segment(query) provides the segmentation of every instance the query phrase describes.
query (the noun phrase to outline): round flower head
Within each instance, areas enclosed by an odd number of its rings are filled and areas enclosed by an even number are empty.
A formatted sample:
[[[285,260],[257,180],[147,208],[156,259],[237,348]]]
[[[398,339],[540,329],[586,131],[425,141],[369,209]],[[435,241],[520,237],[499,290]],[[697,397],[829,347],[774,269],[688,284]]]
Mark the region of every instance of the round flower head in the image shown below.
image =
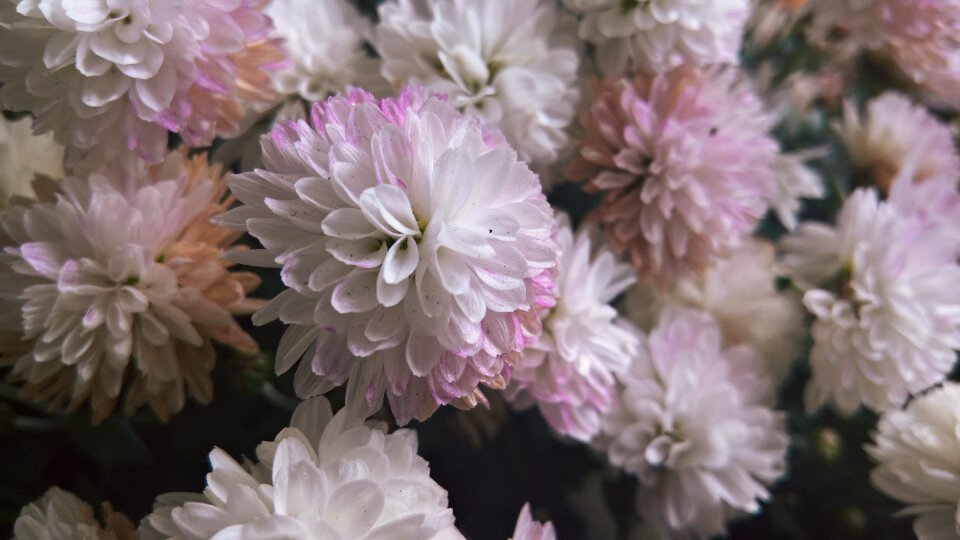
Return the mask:
[[[131,184],[122,189],[105,176],[66,179],[37,203],[10,207],[0,215],[0,224],[9,240],[0,267],[0,300],[7,302],[1,328],[23,339],[7,340],[0,349],[0,363],[14,365],[10,377],[23,383],[26,394],[75,408],[89,399],[96,422],[109,415],[123,390],[128,413],[147,402],[163,420],[183,408],[185,392],[204,404],[213,398],[209,373],[216,361],[211,339],[251,353],[258,347],[240,328],[231,314],[252,312],[260,304],[246,299],[245,294],[257,286],[259,280],[250,273],[230,273],[221,256],[239,234],[210,224],[209,220],[233,202],[223,197],[227,187],[218,169],[210,169],[203,155],[189,160],[183,152],[174,152],[161,164],[125,180]]]
[[[364,49],[365,41],[372,33],[372,24],[347,0],[272,0],[265,10],[273,22],[275,36],[282,39],[284,48],[289,58],[289,64],[272,76],[274,87],[279,93],[286,95],[298,95],[307,100],[320,100],[351,85],[369,87],[379,69],[379,62],[368,55]]]
[[[0,12],[0,103],[8,109],[33,111],[37,118],[34,128],[37,133],[53,132],[58,142],[75,150],[71,157],[95,164],[107,164],[123,149],[131,150],[149,162],[161,162],[167,143],[167,130],[177,132],[190,146],[206,146],[217,135],[230,134],[243,114],[240,100],[269,101],[269,80],[262,70],[280,59],[279,50],[266,40],[270,20],[260,11],[262,0],[93,0],[80,2],[65,0],[8,0]]]
[[[960,384],[949,382],[911,401],[905,410],[890,410],[881,417],[873,443],[865,448],[878,465],[870,475],[874,486],[888,496],[908,505],[903,513],[916,516],[913,528],[919,540],[960,540],[960,519],[957,514],[960,497]]]
[[[113,511],[109,503],[103,503],[104,526],[97,522],[92,507],[70,492],[54,487],[48,490],[41,498],[24,507],[14,524],[13,540],[132,540],[136,537],[133,523],[123,514]]]
[[[771,121],[758,97],[733,70],[702,71],[682,69],[654,77],[602,82],[596,85],[594,102],[581,118],[586,137],[578,142],[579,156],[567,167],[567,177],[587,182],[587,190],[604,194],[601,205],[592,214],[616,250],[628,250],[642,281],[665,284],[688,273],[704,270],[714,259],[736,249],[764,214],[777,189],[775,162],[779,150],[776,142],[767,134]]]
[[[580,38],[598,45],[596,56],[600,68],[606,75],[618,75],[628,71],[666,71],[684,64],[699,66],[721,63],[737,63],[743,32],[751,11],[751,2],[747,0],[563,0],[564,5],[573,11],[583,15],[579,29]]]
[[[552,523],[548,522],[544,523],[537,522],[532,519],[529,502],[523,506],[514,532],[512,536],[509,540],[556,540],[557,536]]]
[[[576,85],[579,56],[572,20],[560,17],[552,0],[389,0],[379,8],[380,22],[376,30],[376,47],[383,59],[383,76],[396,84],[418,84],[447,95],[454,106],[499,127],[522,160],[538,166],[550,165],[558,159],[568,140],[565,131],[575,115],[578,92]]]
[[[33,136],[30,118],[24,118],[17,121],[9,121],[0,116],[0,206],[5,205],[12,196],[30,197],[34,194],[30,184],[38,174],[54,178],[62,177],[64,148],[53,141],[53,135]]]
[[[537,404],[550,425],[559,432],[587,442],[598,432],[601,413],[612,407],[616,399],[614,375],[624,370],[638,345],[636,333],[618,322],[616,310],[608,304],[634,281],[632,267],[618,262],[609,250],[592,248],[589,232],[581,232],[575,236],[565,215],[557,219],[557,239],[561,250],[556,287],[557,305],[552,309],[543,313],[542,333],[540,339],[526,349],[511,370],[511,381],[506,391],[509,398],[519,405]]]
[[[954,108],[960,107],[960,20],[960,0],[861,0],[840,2],[832,0],[812,0],[811,7],[813,15],[812,30],[814,35],[822,39],[833,34],[836,29],[842,30],[847,44],[875,52],[888,59],[907,77],[921,89],[932,104]]]
[[[684,537],[707,538],[725,532],[725,520],[745,512],[758,512],[760,502],[769,498],[767,487],[784,472],[788,437],[784,430],[783,416],[762,403],[769,382],[759,372],[757,362],[748,347],[721,348],[721,331],[708,314],[672,307],[663,311],[658,326],[652,331],[622,379],[621,404],[604,418],[602,435],[597,439],[612,463],[637,476],[640,484],[637,502],[640,513],[666,538]]]
[[[814,344],[810,359],[813,377],[807,391],[807,406],[812,409],[830,401],[842,413],[852,413],[861,403],[877,411],[900,407],[910,395],[940,382],[952,369],[960,343],[960,267],[956,262],[956,238],[952,228],[936,227],[903,212],[890,202],[880,202],[874,190],[858,189],[847,200],[837,217],[836,227],[810,223],[802,223],[795,234],[782,240],[783,264],[803,286],[808,286],[803,302],[816,319],[812,329]]]
[[[415,432],[403,428],[391,434],[365,426],[342,409],[334,416],[325,398],[314,398],[300,405],[294,415],[291,428],[282,430],[274,441],[264,442],[257,447],[259,463],[242,466],[221,449],[215,448],[210,454],[211,471],[207,476],[207,486],[202,494],[172,493],[159,496],[152,512],[141,524],[139,532],[142,540],[204,540],[215,537],[254,540],[263,538],[317,540],[370,540],[386,538],[400,538],[414,540],[462,540],[463,536],[453,527],[454,517],[448,506],[447,493],[429,477],[429,464],[417,454],[417,437]]]
[[[244,259],[251,264],[282,267],[281,276],[287,288],[253,318],[257,324],[278,318],[290,326],[282,339],[276,365],[279,372],[287,370],[306,352],[298,377],[300,395],[322,392],[351,378],[355,396],[378,408],[385,390],[398,423],[427,418],[441,404],[453,403],[470,408],[482,397],[477,384],[503,387],[502,371],[511,356],[540,334],[535,309],[553,306],[552,273],[557,257],[552,212],[542,193],[538,179],[503,142],[499,132],[486,130],[479,119],[458,113],[450,104],[417,88],[407,88],[396,98],[377,100],[363,90],[354,90],[314,106],[311,121],[280,123],[263,141],[265,169],[234,177],[230,187],[244,205],[223,216],[222,223],[249,230],[266,247]]]

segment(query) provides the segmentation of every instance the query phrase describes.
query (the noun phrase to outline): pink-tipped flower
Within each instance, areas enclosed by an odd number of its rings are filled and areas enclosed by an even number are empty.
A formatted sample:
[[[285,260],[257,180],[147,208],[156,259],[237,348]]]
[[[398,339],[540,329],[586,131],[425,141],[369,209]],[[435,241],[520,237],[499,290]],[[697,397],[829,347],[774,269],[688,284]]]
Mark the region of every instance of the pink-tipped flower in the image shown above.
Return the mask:
[[[666,283],[709,266],[714,260],[739,246],[766,212],[777,188],[775,165],[779,145],[767,134],[772,122],[754,91],[732,70],[702,71],[684,68],[654,77],[602,82],[595,85],[593,104],[580,118],[587,135],[578,143],[579,155],[567,168],[567,177],[587,182],[587,190],[604,194],[601,205],[592,214],[616,250],[627,251],[643,282]]]
[[[554,528],[552,522],[540,523],[532,519],[529,502],[523,506],[514,533],[509,540],[556,540],[557,536]]]
[[[553,235],[553,214],[540,189],[539,180],[504,142],[501,134],[422,89],[410,87],[395,98],[378,100],[363,90],[353,90],[315,105],[310,120],[279,124],[263,141],[265,169],[236,176],[230,186],[243,205],[223,216],[223,223],[250,231],[265,247],[244,260],[257,266],[280,267],[286,289],[254,317],[258,324],[278,318],[289,325],[277,355],[277,371],[285,371],[305,355],[297,377],[299,394],[321,393],[350,379],[348,400],[366,407],[379,407],[385,392],[398,423],[427,418],[442,403],[470,407],[482,399],[478,384],[504,387],[503,369],[540,331],[536,310],[553,306],[553,272],[558,255]]]

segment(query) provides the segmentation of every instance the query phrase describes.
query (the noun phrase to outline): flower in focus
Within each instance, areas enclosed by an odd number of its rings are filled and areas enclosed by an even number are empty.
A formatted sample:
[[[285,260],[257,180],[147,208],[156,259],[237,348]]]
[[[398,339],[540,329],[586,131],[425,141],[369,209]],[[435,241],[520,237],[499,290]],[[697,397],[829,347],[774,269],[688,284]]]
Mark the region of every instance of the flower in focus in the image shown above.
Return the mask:
[[[514,532],[512,536],[509,540],[556,540],[557,536],[552,523],[540,523],[533,520],[531,514],[529,502],[523,506]]]
[[[776,387],[787,375],[792,364],[799,356],[805,334],[804,311],[799,295],[789,290],[778,290],[775,284],[777,273],[773,246],[765,241],[753,238],[728,257],[718,260],[716,264],[701,275],[688,277],[677,282],[672,288],[665,290],[653,287],[634,287],[628,292],[623,303],[624,314],[646,331],[654,329],[661,313],[669,305],[684,306],[704,312],[712,316],[721,328],[724,346],[746,345],[752,347],[762,358],[772,381]]]
[[[540,339],[526,349],[511,370],[511,380],[506,392],[509,398],[519,405],[537,404],[549,424],[560,433],[588,442],[599,430],[601,415],[613,406],[616,400],[615,375],[625,370],[638,345],[635,331],[617,322],[617,312],[609,303],[635,281],[631,266],[618,262],[610,250],[593,248],[588,230],[582,231],[575,236],[566,215],[557,220],[557,241],[561,248],[556,287],[557,304],[553,309],[544,312]]]
[[[870,474],[873,485],[888,496],[909,505],[902,513],[916,516],[913,528],[919,540],[954,540],[960,537],[960,520],[957,515],[960,498],[960,407],[960,384],[949,382],[912,400],[905,410],[890,410],[883,415],[873,436],[874,442],[865,448],[878,465]]]
[[[70,492],[54,487],[48,490],[41,498],[25,506],[21,511],[13,526],[13,540],[132,540],[136,537],[134,525],[124,514],[114,511],[109,503],[103,503],[104,526],[97,522],[92,507]]]
[[[372,34],[372,25],[348,0],[272,0],[265,10],[273,22],[275,36],[281,39],[291,64],[271,76],[277,93],[285,95],[298,95],[307,100],[317,101],[353,85],[367,88],[376,83],[374,79],[379,69],[379,62],[368,55],[364,49],[365,42]]]
[[[722,63],[737,64],[742,35],[751,12],[751,2],[747,0],[563,0],[564,6],[583,16],[578,30],[581,38],[598,46],[596,55],[599,66],[605,75],[619,75],[627,71],[664,72],[684,64],[698,66]]]
[[[807,406],[812,409],[829,402],[846,415],[853,412],[861,403],[877,411],[901,407],[908,397],[941,381],[953,367],[960,344],[960,268],[956,261],[954,228],[933,226],[911,214],[902,212],[892,203],[879,201],[875,190],[859,189],[850,196],[838,214],[836,227],[815,223],[802,223],[794,235],[782,239],[783,265],[803,287],[809,287],[802,301],[816,319],[812,329],[814,344],[810,359],[813,377],[807,389]]]
[[[588,191],[604,193],[602,203],[592,214],[616,251],[628,250],[642,282],[666,284],[687,274],[703,271],[716,259],[736,249],[752,231],[774,197],[777,187],[776,159],[779,145],[767,133],[772,123],[757,96],[734,70],[698,71],[684,68],[650,78],[641,77],[597,83],[593,105],[581,116],[586,138],[578,142],[579,155],[566,169],[568,178],[585,181]]]
[[[379,7],[380,22],[376,30],[376,47],[383,60],[383,75],[395,84],[417,84],[447,95],[453,105],[500,128],[521,159],[537,166],[547,166],[557,161],[568,140],[565,130],[574,118],[579,93],[576,83],[579,55],[572,19],[560,16],[554,2],[546,0],[437,0],[390,0]]]
[[[242,466],[221,449],[215,448],[209,456],[212,471],[207,476],[207,486],[203,493],[169,493],[158,497],[153,512],[142,522],[139,532],[143,540],[203,540],[215,537],[248,540],[283,538],[338,540],[370,540],[388,538],[451,540],[464,538],[454,527],[454,516],[448,505],[446,492],[429,475],[429,464],[417,454],[417,436],[414,431],[402,429],[390,434],[366,426],[343,409],[334,416],[325,398],[313,398],[300,405],[294,415],[291,428],[282,430],[274,441],[264,442],[257,447],[259,463]]]
[[[209,219],[231,205],[233,199],[225,198],[226,184],[218,168],[208,167],[205,156],[187,159],[184,152],[172,152],[164,162],[127,179],[127,188],[116,187],[118,181],[97,174],[86,178],[69,178],[59,183],[59,193],[46,194],[39,202],[8,207],[0,216],[0,224],[9,240],[0,269],[0,298],[6,305],[0,327],[23,340],[6,340],[0,356],[1,364],[12,365],[11,378],[23,382],[27,395],[76,408],[89,399],[96,423],[108,415],[124,390],[127,413],[147,402],[162,420],[183,408],[185,393],[204,404],[211,400],[213,389],[209,374],[215,361],[212,340],[249,352],[257,351],[256,343],[238,326],[232,314],[253,312],[260,304],[245,297],[260,281],[252,273],[230,272],[221,257],[240,234],[210,224]]]
[[[759,372],[750,347],[721,348],[721,330],[709,315],[673,306],[664,310],[659,323],[639,350],[628,372],[620,377],[623,386],[620,405],[603,419],[603,432],[597,441],[612,463],[637,476],[640,484],[637,502],[640,513],[663,538],[689,537],[706,538],[725,532],[725,521],[735,516],[759,511],[759,503],[770,497],[766,488],[784,472],[788,440],[782,415],[762,403],[769,383]]]
[[[196,0],[93,0],[85,2],[10,0],[0,12],[0,104],[9,109],[31,111],[36,115],[35,133],[53,132],[58,142],[71,149],[71,159],[104,166],[126,148],[149,162],[161,162],[167,143],[167,130],[176,132],[191,146],[207,146],[215,135],[230,135],[243,115],[242,101],[270,101],[269,80],[263,70],[282,59],[278,49],[267,38],[271,24],[261,10],[262,0]]]
[[[379,100],[359,89],[315,105],[310,121],[290,122],[275,127],[263,141],[265,169],[235,176],[230,187],[243,205],[225,214],[220,222],[250,231],[266,248],[246,255],[242,261],[264,267],[280,267],[285,289],[253,318],[258,324],[278,318],[289,326],[281,342],[276,364],[279,373],[288,369],[306,352],[297,377],[300,396],[321,393],[350,379],[348,399],[378,409],[385,391],[398,424],[430,416],[439,405],[452,403],[468,409],[484,398],[477,385],[504,387],[503,369],[540,331],[536,309],[552,307],[557,248],[552,238],[553,214],[541,191],[539,181],[494,130],[423,90],[410,86],[396,98]]]
[[[10,198],[16,196],[29,197],[34,194],[30,183],[39,174],[58,179],[63,176],[63,161],[64,151],[63,147],[54,142],[52,135],[33,136],[30,117],[14,121],[9,121],[0,116],[0,206],[5,205]]]

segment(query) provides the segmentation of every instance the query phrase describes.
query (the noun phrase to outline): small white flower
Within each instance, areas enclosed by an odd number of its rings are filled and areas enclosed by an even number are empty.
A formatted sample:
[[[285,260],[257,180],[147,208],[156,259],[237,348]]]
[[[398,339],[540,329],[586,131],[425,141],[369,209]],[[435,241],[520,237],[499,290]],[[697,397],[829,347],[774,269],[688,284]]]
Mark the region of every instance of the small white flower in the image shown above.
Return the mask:
[[[113,511],[109,503],[103,504],[103,515],[106,526],[102,527],[96,520],[92,507],[74,494],[53,486],[41,498],[25,506],[14,524],[13,540],[133,540],[135,537],[133,525],[125,515]]]
[[[54,141],[52,134],[33,136],[31,127],[32,121],[29,117],[14,121],[9,121],[0,116],[0,206],[14,196],[33,197],[31,182],[38,173],[53,178],[62,178],[63,170],[64,148]]]
[[[556,540],[557,536],[552,523],[540,523],[533,520],[531,514],[529,502],[522,509],[514,532],[512,536],[509,540]]]
[[[865,449],[878,464],[871,474],[871,480],[874,486],[887,495],[908,505],[902,513],[916,516],[913,528],[919,540],[960,540],[960,429],[960,384],[949,382],[911,401],[905,410],[890,410],[881,417],[873,443]]]
[[[139,532],[143,540],[206,540],[213,537],[252,540],[267,538],[286,538],[302,540],[370,540],[388,538],[416,540],[462,540],[463,536],[454,528],[454,517],[448,505],[446,492],[429,477],[429,464],[417,454],[417,437],[414,431],[402,429],[390,434],[365,426],[343,409],[334,416],[325,398],[314,398],[301,404],[294,413],[292,427],[281,431],[274,441],[261,443],[257,449],[258,464],[242,466],[221,449],[215,448],[210,454],[211,471],[207,476],[207,486],[202,494],[172,493],[159,496],[152,513],[141,524]]]

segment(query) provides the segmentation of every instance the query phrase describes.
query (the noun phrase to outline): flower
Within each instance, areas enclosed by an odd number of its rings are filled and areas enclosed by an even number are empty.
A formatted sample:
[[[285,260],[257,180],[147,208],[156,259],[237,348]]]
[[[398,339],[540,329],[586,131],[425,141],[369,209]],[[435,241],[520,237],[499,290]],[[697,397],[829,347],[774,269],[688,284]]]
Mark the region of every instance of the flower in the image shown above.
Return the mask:
[[[9,121],[0,116],[0,206],[4,205],[13,196],[32,197],[31,182],[37,174],[58,178],[63,175],[63,147],[54,142],[52,135],[34,136],[31,131],[31,119],[25,118],[15,121]]]
[[[470,408],[483,399],[478,384],[502,388],[504,366],[540,332],[535,309],[553,306],[552,275],[558,252],[552,237],[553,216],[536,177],[503,142],[499,133],[422,89],[410,87],[394,98],[379,100],[359,89],[315,105],[310,120],[277,125],[263,141],[265,169],[235,176],[230,187],[243,205],[220,218],[222,224],[247,230],[266,247],[243,257],[243,262],[266,267],[282,266],[281,277],[287,288],[253,318],[257,325],[278,318],[288,325],[276,358],[277,371],[284,372],[307,352],[298,373],[298,392],[305,396],[323,392],[350,379],[348,394],[378,409],[385,390],[398,423],[429,417],[439,405],[452,403]]]
[[[353,84],[370,89],[379,71],[379,62],[368,55],[364,49],[365,42],[372,34],[372,24],[347,0],[272,0],[265,10],[273,22],[275,36],[281,39],[289,58],[289,65],[272,76],[274,87],[282,95],[298,95],[307,100],[318,101]]]
[[[957,516],[960,493],[960,390],[960,384],[949,382],[910,401],[906,410],[890,410],[883,415],[873,436],[874,443],[866,446],[867,452],[878,464],[871,474],[872,484],[887,496],[909,505],[902,513],[916,516],[913,528],[919,540],[954,540],[960,538],[960,520]]]
[[[791,231],[795,229],[798,223],[797,218],[801,208],[801,198],[822,198],[825,194],[825,186],[820,176],[808,167],[804,165],[804,161],[814,156],[809,151],[798,153],[783,153],[776,157],[774,163],[777,180],[777,189],[772,201],[771,206],[780,221],[787,230]]]
[[[417,84],[447,95],[454,106],[499,127],[522,160],[537,166],[547,166],[557,161],[568,140],[565,130],[574,118],[579,94],[576,83],[579,55],[572,19],[560,16],[552,0],[488,0],[481,2],[470,0],[390,0],[380,6],[375,45],[383,60],[383,76],[396,84]]]
[[[587,190],[605,194],[600,207],[592,212],[592,219],[601,223],[603,231],[616,251],[628,250],[642,281],[664,284],[690,273],[702,271],[717,258],[737,249],[767,210],[778,186],[775,167],[778,145],[767,133],[772,124],[759,99],[734,70],[699,71],[685,68],[662,75],[596,83],[594,102],[581,118],[586,137],[577,143],[579,155],[566,169],[568,178],[585,181]]]
[[[133,524],[124,514],[114,511],[108,501],[103,504],[104,526],[97,522],[91,506],[80,499],[74,494],[53,486],[39,499],[25,506],[14,524],[13,540],[63,539],[96,540],[132,540],[136,537]]]
[[[952,134],[947,126],[941,123],[922,107],[914,105],[905,96],[892,92],[887,92],[869,102],[866,107],[866,115],[860,115],[849,102],[845,105],[843,121],[838,129],[861,182],[866,185],[875,185],[884,193],[889,193],[893,180],[906,168],[910,168],[911,180],[917,183],[945,178],[954,183],[960,175],[960,157],[954,144]]]
[[[745,26],[751,13],[751,2],[747,0],[563,0],[564,5],[573,11],[583,15],[579,28],[581,38],[598,46],[596,55],[598,64],[604,74],[616,76],[630,70],[664,72],[684,64],[698,66],[722,63],[736,64]]]
[[[159,496],[152,512],[142,523],[139,532],[143,540],[175,539],[192,540],[226,537],[248,540],[263,538],[284,538],[342,540],[386,538],[453,540],[464,538],[453,526],[454,516],[448,507],[447,493],[429,477],[429,464],[417,454],[417,434],[404,428],[391,434],[365,426],[343,409],[333,416],[329,403],[323,398],[315,398],[300,404],[293,416],[292,427],[282,430],[273,441],[264,442],[257,447],[259,463],[242,466],[221,449],[215,448],[210,454],[211,472],[207,476],[207,486],[203,493],[172,493]]]
[[[637,504],[642,516],[661,532],[661,538],[686,537],[706,538],[725,532],[725,520],[744,512],[755,513],[769,496],[767,487],[784,472],[788,439],[782,414],[761,403],[769,385],[749,347],[721,348],[721,330],[709,315],[672,306],[663,312],[659,323],[639,350],[626,374],[621,376],[622,390],[620,405],[604,418],[602,432],[597,441],[612,463],[637,476],[640,483]]]
[[[540,523],[533,520],[531,515],[529,502],[523,506],[514,532],[512,536],[509,540],[556,540],[556,534],[552,522]]]
[[[763,240],[751,239],[728,257],[721,259],[703,274],[682,279],[668,290],[651,287],[633,287],[627,294],[622,306],[625,315],[644,330],[655,328],[661,312],[669,305],[684,306],[704,312],[712,316],[720,327],[725,347],[745,345],[752,347],[764,362],[772,382],[777,386],[786,377],[792,364],[799,356],[802,343],[805,336],[804,311],[799,295],[789,290],[778,290],[775,284],[778,273],[775,263],[774,246]]]
[[[260,282],[252,273],[230,272],[221,257],[240,234],[210,224],[209,219],[231,205],[219,167],[208,167],[205,156],[188,159],[185,152],[172,152],[163,163],[126,179],[127,188],[116,187],[118,180],[99,175],[66,179],[59,184],[60,193],[46,195],[37,203],[10,207],[0,215],[0,224],[10,241],[0,266],[0,298],[7,303],[0,327],[23,338],[18,345],[4,347],[0,363],[14,366],[10,377],[23,382],[26,394],[76,408],[89,399],[96,423],[109,415],[124,389],[127,413],[147,402],[162,420],[183,408],[185,392],[204,404],[213,398],[209,373],[216,359],[211,339],[250,353],[258,348],[233,319],[232,313],[250,313],[260,305],[244,296]]]
[[[846,44],[855,48],[873,51],[887,59],[926,94],[926,98],[935,106],[960,107],[960,49],[957,44],[960,39],[960,1],[956,0],[864,0],[841,2],[830,0],[812,0],[812,34],[821,39],[834,34],[835,29],[842,29]]]
[[[810,410],[828,402],[845,414],[852,413],[861,403],[877,411],[900,407],[910,395],[940,382],[953,367],[960,342],[960,271],[956,261],[956,238],[952,228],[932,226],[888,202],[879,202],[877,191],[860,188],[849,197],[839,213],[835,227],[814,223],[802,223],[795,234],[782,240],[783,264],[801,286],[808,288],[802,301],[816,319],[812,329],[814,344],[810,359],[813,376],[807,391],[807,405]]]
[[[575,236],[565,215],[557,219],[557,239],[561,253],[555,292],[558,301],[552,310],[544,312],[540,339],[528,347],[511,370],[511,380],[506,392],[509,398],[519,405],[537,404],[549,424],[560,433],[588,442],[599,430],[601,414],[612,407],[616,399],[615,375],[626,369],[629,357],[634,356],[638,341],[635,333],[618,322],[617,311],[608,303],[635,281],[631,266],[618,262],[609,250],[603,248],[593,249],[589,231],[582,231]]]
[[[167,142],[167,130],[176,132],[191,146],[207,146],[215,135],[230,134],[243,114],[241,100],[270,101],[268,78],[262,71],[281,59],[278,49],[266,39],[270,28],[269,20],[261,11],[262,0],[194,0],[91,0],[78,3],[65,0],[10,0],[0,12],[0,104],[9,109],[33,111],[36,116],[35,133],[53,132],[58,142],[72,149],[72,159],[95,164],[107,164],[126,148],[149,162],[162,161]]]

